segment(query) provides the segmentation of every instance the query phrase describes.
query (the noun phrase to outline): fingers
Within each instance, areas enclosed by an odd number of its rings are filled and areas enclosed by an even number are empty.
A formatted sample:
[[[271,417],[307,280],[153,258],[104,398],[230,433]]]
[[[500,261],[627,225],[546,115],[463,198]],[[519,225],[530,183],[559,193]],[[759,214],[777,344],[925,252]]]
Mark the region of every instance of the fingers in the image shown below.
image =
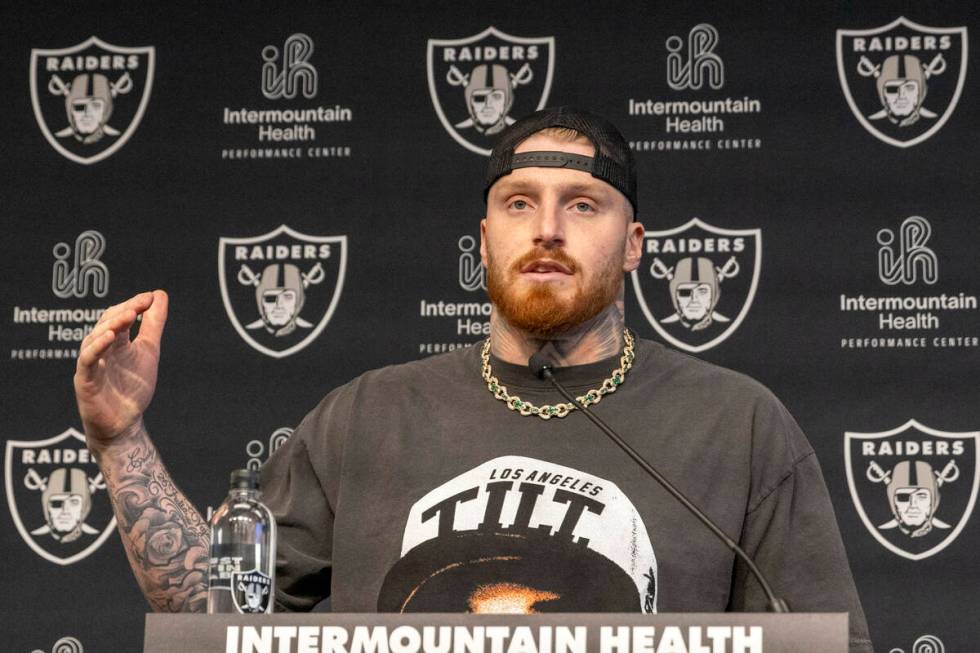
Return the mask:
[[[87,337],[80,350],[76,372],[84,380],[89,380],[95,373],[97,364],[104,352],[111,346],[115,339],[115,332],[111,330],[103,330],[100,335],[95,337],[91,334]]]
[[[79,353],[77,371],[83,379],[90,379],[96,372],[96,365],[110,347],[121,347],[129,342],[129,330],[139,314],[147,311],[154,304],[154,293],[147,292],[133,297],[106,310],[100,318],[92,332],[82,341]],[[166,295],[160,290],[159,295],[163,297],[162,315],[164,321],[166,314]],[[158,317],[155,322],[161,322]],[[161,325],[157,330],[163,330]]]
[[[128,330],[136,318],[136,313],[131,310],[117,312],[114,318],[100,321],[89,335],[83,340],[80,348],[78,369],[87,368],[95,365],[107,349],[114,345],[118,346],[128,342]]]
[[[168,311],[169,298],[165,292],[161,290],[156,290],[151,293],[151,303],[143,314],[139,331],[138,339],[145,339],[158,346],[162,335],[167,317]]]
[[[101,316],[98,324],[106,322],[127,311],[134,311],[137,315],[142,313],[153,303],[153,293],[149,292],[145,292],[134,296],[124,302],[109,307]]]

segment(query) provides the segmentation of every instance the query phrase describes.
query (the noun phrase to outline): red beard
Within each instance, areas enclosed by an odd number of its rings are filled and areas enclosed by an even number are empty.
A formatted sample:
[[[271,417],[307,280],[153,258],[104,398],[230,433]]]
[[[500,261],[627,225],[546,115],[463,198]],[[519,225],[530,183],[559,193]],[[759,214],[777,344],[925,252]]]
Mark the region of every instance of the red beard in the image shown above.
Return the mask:
[[[492,303],[508,323],[538,338],[547,339],[567,332],[593,318],[616,300],[622,288],[622,260],[610,260],[597,274],[592,283],[587,286],[579,285],[570,301],[562,299],[556,288],[551,283],[536,283],[526,290],[519,290],[516,284],[508,282],[507,277],[517,278],[525,266],[538,259],[551,259],[565,266],[574,274],[580,270],[580,265],[562,249],[551,249],[535,248],[520,257],[505,271],[495,262],[492,253],[488,251],[488,268],[487,289]]]

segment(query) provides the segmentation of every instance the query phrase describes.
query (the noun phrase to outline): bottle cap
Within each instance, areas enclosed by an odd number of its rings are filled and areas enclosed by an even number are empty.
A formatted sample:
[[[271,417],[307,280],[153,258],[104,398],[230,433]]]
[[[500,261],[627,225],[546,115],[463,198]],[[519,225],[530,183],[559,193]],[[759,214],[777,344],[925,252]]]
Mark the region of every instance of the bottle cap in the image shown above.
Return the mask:
[[[260,476],[258,470],[246,469],[239,469],[232,471],[230,479],[230,485],[232,489],[258,489],[260,484]]]

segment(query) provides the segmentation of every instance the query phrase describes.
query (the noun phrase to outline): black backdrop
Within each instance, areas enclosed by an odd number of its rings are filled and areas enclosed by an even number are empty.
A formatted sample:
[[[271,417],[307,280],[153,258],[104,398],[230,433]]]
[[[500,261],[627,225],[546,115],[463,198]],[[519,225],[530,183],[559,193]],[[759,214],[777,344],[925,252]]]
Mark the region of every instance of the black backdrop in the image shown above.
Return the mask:
[[[544,104],[579,104],[613,119],[639,151],[641,217],[656,244],[626,292],[627,322],[635,331],[752,375],[773,389],[801,422],[821,460],[877,649],[971,650],[977,633],[980,530],[972,513],[978,482],[977,268],[980,118],[970,40],[980,25],[974,4],[883,3],[839,6],[659,3],[420,3],[406,7],[327,2],[318,4],[30,5],[3,8],[4,137],[2,323],[0,428],[5,446],[2,618],[5,650],[137,651],[145,606],[111,526],[108,499],[84,453],[71,388],[73,339],[98,310],[141,290],[164,287],[172,296],[159,387],[146,421],[177,482],[202,509],[221,502],[229,469],[260,462],[325,392],[366,370],[479,340],[485,296],[466,261],[484,209],[480,191],[488,136],[467,124],[465,84],[479,87],[480,65],[506,67],[514,116]],[[667,239],[704,242],[741,236],[737,273],[722,280],[716,320],[700,333],[672,321],[667,282],[649,271],[655,260],[674,269],[684,255],[664,250]],[[268,244],[329,244],[329,257],[246,260],[256,284],[269,264],[308,275],[301,323],[292,334],[270,335],[262,326],[249,277],[224,239],[253,239]],[[927,462],[933,497],[932,531],[918,537],[884,525],[892,518],[885,486],[901,475],[900,461]],[[57,469],[84,469],[91,505],[75,540],[45,532],[44,487],[59,485]],[[892,124],[876,91],[878,81],[913,80],[912,125]],[[112,101],[109,129],[68,124],[65,95]],[[272,98],[287,56],[316,73],[315,94]],[[667,74],[672,50],[682,63],[716,61],[718,80]],[[247,111],[318,109],[294,122],[250,123]],[[298,142],[260,140],[260,129],[294,127]],[[458,44],[450,62],[439,41],[474,37],[496,28],[470,44],[469,59]],[[121,69],[99,56],[124,50]],[[720,269],[731,255],[704,254]],[[242,124],[228,124],[225,116],[244,109]],[[709,41],[697,52],[691,29]],[[911,71],[889,70],[889,56]],[[263,89],[262,63],[273,73]]]

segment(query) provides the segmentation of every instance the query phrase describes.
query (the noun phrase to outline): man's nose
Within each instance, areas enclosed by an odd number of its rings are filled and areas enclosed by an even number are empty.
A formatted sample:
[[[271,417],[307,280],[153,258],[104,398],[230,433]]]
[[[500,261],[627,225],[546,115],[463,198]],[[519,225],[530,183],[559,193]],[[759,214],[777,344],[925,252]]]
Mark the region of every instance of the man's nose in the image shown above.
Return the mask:
[[[564,219],[560,205],[557,201],[546,199],[540,205],[536,215],[534,245],[546,248],[558,247],[565,244],[564,233]]]

